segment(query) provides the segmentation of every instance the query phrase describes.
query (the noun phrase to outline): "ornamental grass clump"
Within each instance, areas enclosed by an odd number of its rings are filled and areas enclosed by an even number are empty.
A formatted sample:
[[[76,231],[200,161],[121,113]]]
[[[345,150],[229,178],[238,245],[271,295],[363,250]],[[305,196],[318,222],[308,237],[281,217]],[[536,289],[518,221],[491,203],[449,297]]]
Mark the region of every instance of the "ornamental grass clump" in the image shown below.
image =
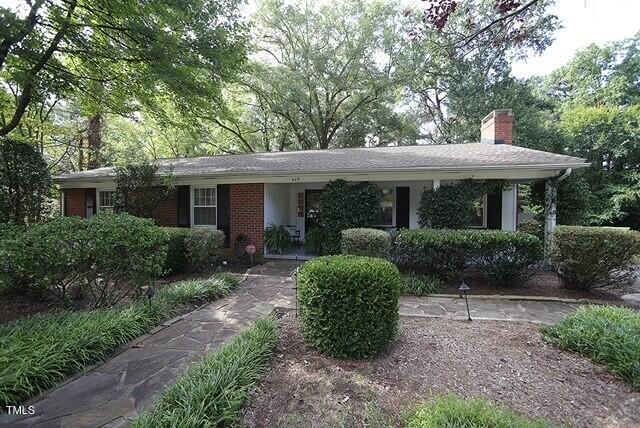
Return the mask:
[[[619,376],[630,382],[636,390],[640,390],[640,313],[631,309],[620,307],[610,307],[593,306],[582,307],[574,314],[567,317],[553,326],[546,326],[541,329],[546,339],[560,347],[583,355],[598,363],[603,364],[614,374]]]
[[[175,427],[192,428],[226,426],[235,426],[240,422],[241,412],[250,392],[266,372],[269,360],[277,343],[277,321],[273,316],[258,321],[251,327],[219,351],[210,353],[188,370],[177,382],[166,390],[151,408],[147,411],[133,424],[133,428],[170,428]]]
[[[419,406],[411,414],[406,424],[407,428],[440,428],[444,427],[451,428],[553,428],[553,423],[540,419],[530,419],[517,413],[506,407],[494,404],[486,400],[480,399],[462,399],[452,394],[443,396],[437,396],[429,402]]]
[[[398,300],[402,283],[402,278],[397,268],[391,263],[382,259],[356,256],[326,256],[308,262],[303,266],[299,275],[299,301],[302,332],[306,342],[323,353],[336,357],[364,358],[378,355],[389,347],[397,331],[398,317]]]

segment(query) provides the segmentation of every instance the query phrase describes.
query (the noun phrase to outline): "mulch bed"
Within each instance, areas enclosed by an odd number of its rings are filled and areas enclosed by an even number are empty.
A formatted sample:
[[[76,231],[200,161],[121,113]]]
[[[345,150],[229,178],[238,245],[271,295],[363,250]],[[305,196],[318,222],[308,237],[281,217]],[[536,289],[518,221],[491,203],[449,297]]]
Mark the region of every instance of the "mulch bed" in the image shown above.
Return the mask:
[[[584,358],[558,349],[544,342],[535,323],[476,321],[472,323],[439,319],[401,318],[400,332],[394,346],[384,356],[366,361],[340,360],[326,357],[306,347],[300,334],[297,320],[291,312],[281,319],[280,341],[269,372],[260,388],[253,393],[243,421],[246,426],[258,427],[297,426],[329,427],[340,426],[355,427],[400,426],[411,406],[428,399],[435,394],[453,393],[463,397],[481,397],[506,405],[523,414],[581,427],[617,426],[622,427],[640,426],[640,393],[634,392],[630,386]]]

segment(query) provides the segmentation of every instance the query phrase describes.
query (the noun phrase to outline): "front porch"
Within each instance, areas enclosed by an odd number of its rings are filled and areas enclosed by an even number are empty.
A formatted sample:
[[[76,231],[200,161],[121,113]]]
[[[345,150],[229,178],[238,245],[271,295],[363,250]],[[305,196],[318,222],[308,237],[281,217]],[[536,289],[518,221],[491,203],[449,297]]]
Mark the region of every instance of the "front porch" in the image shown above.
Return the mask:
[[[292,259],[307,260],[316,256],[304,245],[306,235],[317,226],[320,206],[320,194],[327,182],[264,183],[264,224],[265,230],[269,225],[284,226],[293,237],[294,244],[292,249],[283,254],[276,254],[265,247],[263,257],[271,259]],[[455,183],[456,180],[427,179],[408,181],[384,181],[368,180],[380,188],[383,193],[378,222],[375,227],[390,231],[394,230],[419,228],[418,211],[423,190],[436,188],[441,185]],[[517,229],[517,182],[515,181],[500,192],[483,197],[476,206],[474,228],[497,229],[513,231]],[[350,208],[345,205],[345,211]]]

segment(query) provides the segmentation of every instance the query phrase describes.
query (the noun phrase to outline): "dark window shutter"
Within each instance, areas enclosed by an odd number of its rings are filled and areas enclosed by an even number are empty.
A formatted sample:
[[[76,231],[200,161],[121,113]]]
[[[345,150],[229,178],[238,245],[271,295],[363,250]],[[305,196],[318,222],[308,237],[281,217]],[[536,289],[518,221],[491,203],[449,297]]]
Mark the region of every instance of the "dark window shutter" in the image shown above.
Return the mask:
[[[177,186],[177,214],[177,226],[186,228],[190,227],[190,186],[186,185]]]
[[[225,235],[225,240],[224,247],[229,249],[230,245],[230,185],[226,184],[221,185],[217,185],[217,229],[223,231]]]
[[[399,229],[405,228],[409,229],[410,219],[410,187],[396,187],[396,228]]]
[[[502,225],[502,194],[503,193],[499,192],[487,194],[487,229],[492,229],[497,230],[501,229]]]

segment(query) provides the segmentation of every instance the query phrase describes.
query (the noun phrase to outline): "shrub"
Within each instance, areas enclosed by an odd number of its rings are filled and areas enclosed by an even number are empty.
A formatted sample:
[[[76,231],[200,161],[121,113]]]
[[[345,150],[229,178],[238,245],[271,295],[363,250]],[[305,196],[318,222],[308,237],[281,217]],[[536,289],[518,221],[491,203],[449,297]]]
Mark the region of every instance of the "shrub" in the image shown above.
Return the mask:
[[[540,259],[542,247],[541,241],[531,235],[519,232],[474,230],[450,230],[420,229],[400,232],[394,246],[392,259],[401,269],[433,276],[443,281],[448,281],[461,278],[466,267],[475,267],[481,269],[490,282],[499,285],[510,285],[524,278],[528,268]]]
[[[34,224],[44,219],[47,212],[46,208],[52,185],[48,165],[34,145],[29,144],[2,137],[0,141],[0,223],[29,224]]]
[[[168,235],[168,240],[167,257],[164,263],[165,274],[181,272],[187,270],[188,266],[186,255],[185,239],[192,233],[192,229],[187,228],[169,227],[164,228]]]
[[[552,253],[551,251],[552,262],[566,287],[584,289],[627,281],[632,273],[631,266],[636,255],[640,254],[640,232],[614,228],[600,227],[558,226],[554,232]]]
[[[86,274],[86,290],[91,294],[95,307],[112,305],[118,302],[132,291],[138,292],[140,287],[148,284],[150,280],[163,274],[163,267],[166,260],[168,235],[162,228],[155,226],[152,220],[139,218],[128,214],[117,214],[103,213],[90,219],[87,227],[83,234],[86,239],[91,268]]]
[[[438,396],[429,402],[419,406],[411,415],[407,423],[407,428],[426,428],[445,427],[476,428],[550,428],[555,425],[541,419],[533,420],[520,415],[506,407],[496,405],[482,399],[461,399],[453,395]]]
[[[544,240],[544,225],[542,222],[535,220],[529,220],[529,221],[518,224],[518,231],[525,233],[531,234],[531,235],[535,236],[542,241]]]
[[[386,232],[378,229],[360,228],[348,229],[342,231],[341,244],[342,254],[346,254],[364,256],[384,258],[388,258],[391,246],[391,236]]]
[[[49,294],[67,306],[72,298],[70,294],[71,289],[85,284],[90,273],[91,261],[87,231],[90,222],[74,217],[60,217],[48,223],[32,225],[22,233],[14,233],[0,243],[2,256],[2,275],[0,279],[9,287],[21,292],[34,291],[44,294]]]
[[[85,292],[90,294],[95,307],[114,304],[136,289],[162,273],[165,260],[167,235],[150,220],[138,218],[125,214],[114,214],[104,213],[85,221],[75,217],[59,217],[47,223],[30,226],[24,233],[0,244],[3,254],[7,254],[7,260],[3,265],[3,278],[10,277],[13,283],[20,283],[23,287],[51,294],[65,305],[71,304],[71,290],[77,295]]]
[[[325,232],[322,248],[322,254],[336,254],[340,252],[340,245],[341,231],[350,228],[363,228],[370,227],[375,224],[380,207],[382,192],[375,184],[364,182],[350,183],[344,180],[336,180],[328,183],[322,190],[320,208],[320,220]]]
[[[290,251],[293,246],[290,233],[284,225],[277,226],[272,223],[265,229],[264,240],[264,244],[269,252],[274,252],[278,254],[282,254]]]
[[[387,349],[397,331],[398,311],[398,300],[402,279],[396,267],[390,262],[375,258],[352,256],[326,256],[308,262],[303,266],[299,275],[299,295],[300,313],[303,336],[308,343],[320,351],[332,356],[361,358],[374,356]]]
[[[553,326],[546,326],[541,329],[546,339],[562,348],[587,356],[596,362],[607,366],[611,372],[629,381],[636,389],[640,391],[640,314],[632,309],[617,307],[609,307],[593,306],[579,308],[575,314],[569,316]]]
[[[313,227],[305,234],[304,239],[304,244],[306,249],[313,254],[319,255],[324,253],[323,248],[326,241],[326,235],[324,229],[320,227]]]
[[[15,268],[15,261],[13,257],[16,239],[19,239],[24,232],[24,227],[11,224],[0,223],[0,293],[7,291],[17,291],[24,286],[24,279]]]
[[[3,408],[7,405],[14,405],[56,384],[70,374],[82,370],[87,366],[109,356],[120,346],[147,332],[155,326],[176,315],[180,304],[194,304],[226,294],[235,283],[227,276],[202,280],[181,282],[160,291],[151,302],[141,301],[132,304],[79,312],[63,311],[33,317],[0,326],[0,404]]]
[[[147,411],[133,424],[133,428],[142,428],[224,426],[234,426],[239,423],[242,408],[250,393],[266,372],[269,360],[277,343],[277,321],[271,316],[256,322],[253,327],[243,333],[219,351],[207,354],[202,360],[193,366],[173,385],[166,390],[151,408]]]
[[[453,229],[459,229],[471,226],[474,214],[473,203],[487,193],[500,191],[503,186],[502,181],[463,180],[452,184],[444,184],[435,189],[425,189],[422,193],[417,213],[420,226],[427,227]]]
[[[225,238],[224,231],[207,229],[193,229],[189,235],[185,239],[186,259],[191,270],[200,270],[209,265],[211,257],[216,255],[218,250],[223,246]]]
[[[417,274],[411,273],[403,276],[403,283],[402,285],[401,294],[408,295],[422,296],[432,294],[436,294],[440,292],[443,286],[442,281],[436,278]]]
[[[129,213],[138,217],[149,218],[154,217],[163,201],[176,189],[173,185],[173,178],[171,174],[159,177],[157,173],[158,169],[158,165],[145,162],[138,164],[130,164],[116,167],[114,181],[116,185],[115,198],[115,207],[116,211]]]

